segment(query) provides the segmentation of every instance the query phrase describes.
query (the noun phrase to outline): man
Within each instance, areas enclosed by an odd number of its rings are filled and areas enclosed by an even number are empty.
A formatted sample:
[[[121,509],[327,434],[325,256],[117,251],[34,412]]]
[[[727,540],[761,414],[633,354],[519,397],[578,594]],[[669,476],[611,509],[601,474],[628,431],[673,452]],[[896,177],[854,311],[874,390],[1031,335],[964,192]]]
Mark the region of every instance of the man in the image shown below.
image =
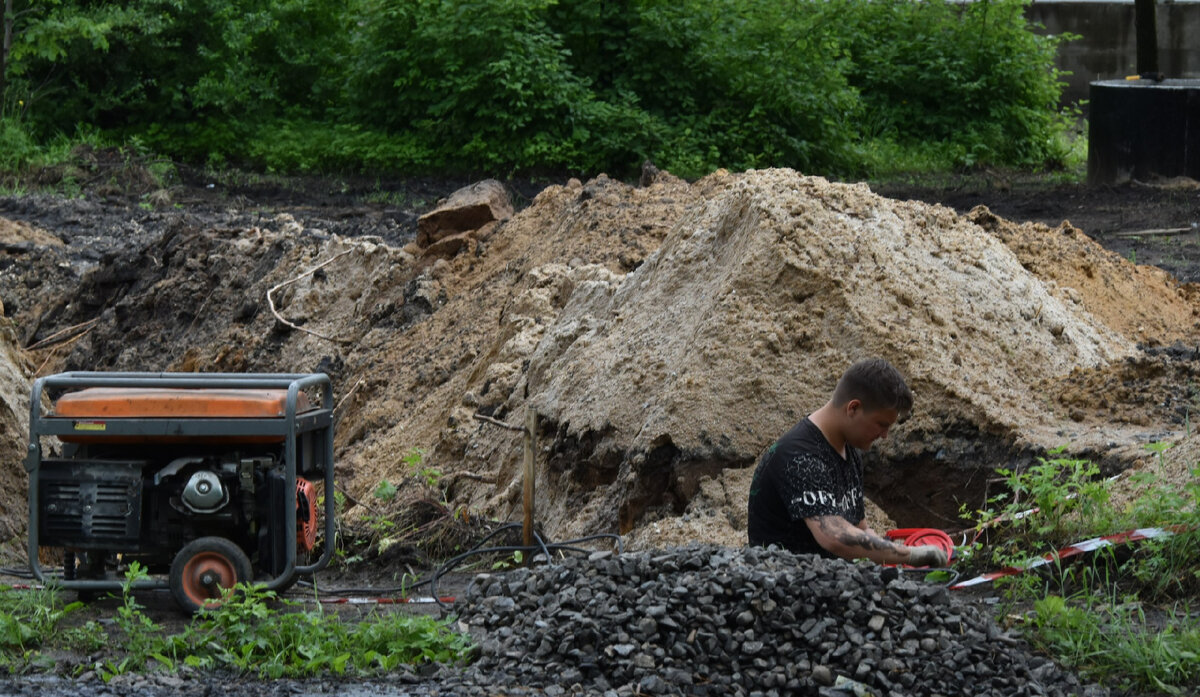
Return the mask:
[[[748,505],[748,533],[750,545],[777,544],[796,553],[812,553],[848,559],[865,558],[880,563],[941,567],[947,564],[946,552],[935,546],[908,547],[880,537],[865,524],[863,469],[860,452],[884,436],[901,415],[912,410],[912,394],[900,373],[884,359],[868,359],[853,364],[841,377],[830,400],[791,429],[763,454],[752,480]]]

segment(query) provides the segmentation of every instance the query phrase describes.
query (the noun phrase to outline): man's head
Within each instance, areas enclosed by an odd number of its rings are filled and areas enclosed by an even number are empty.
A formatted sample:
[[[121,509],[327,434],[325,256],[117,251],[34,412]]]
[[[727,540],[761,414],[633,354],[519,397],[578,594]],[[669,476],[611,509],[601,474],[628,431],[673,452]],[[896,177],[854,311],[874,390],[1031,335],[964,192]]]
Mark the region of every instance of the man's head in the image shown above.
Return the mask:
[[[859,449],[866,449],[875,440],[886,436],[890,428],[900,416],[909,412],[912,408],[913,396],[902,375],[886,360],[875,358],[860,361],[852,365],[841,377],[830,400],[840,416],[841,429],[847,443]]]

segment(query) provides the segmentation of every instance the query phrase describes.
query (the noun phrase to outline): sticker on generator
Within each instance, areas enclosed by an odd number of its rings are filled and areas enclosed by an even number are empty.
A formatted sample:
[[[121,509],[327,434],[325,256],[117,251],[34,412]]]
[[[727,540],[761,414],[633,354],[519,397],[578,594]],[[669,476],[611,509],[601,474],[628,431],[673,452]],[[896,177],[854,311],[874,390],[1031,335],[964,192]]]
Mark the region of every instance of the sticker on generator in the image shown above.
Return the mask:
[[[75,431],[106,431],[106,422],[102,421],[74,421],[73,426]]]

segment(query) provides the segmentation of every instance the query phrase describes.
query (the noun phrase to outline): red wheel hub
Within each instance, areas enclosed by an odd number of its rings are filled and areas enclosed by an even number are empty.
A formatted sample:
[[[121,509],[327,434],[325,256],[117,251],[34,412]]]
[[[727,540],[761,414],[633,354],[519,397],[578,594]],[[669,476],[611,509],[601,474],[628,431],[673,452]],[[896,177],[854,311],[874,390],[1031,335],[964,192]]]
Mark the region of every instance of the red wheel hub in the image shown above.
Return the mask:
[[[224,589],[232,588],[237,583],[237,573],[233,562],[217,552],[201,552],[189,559],[184,566],[182,577],[182,588],[186,595],[198,605],[207,605],[220,600]]]

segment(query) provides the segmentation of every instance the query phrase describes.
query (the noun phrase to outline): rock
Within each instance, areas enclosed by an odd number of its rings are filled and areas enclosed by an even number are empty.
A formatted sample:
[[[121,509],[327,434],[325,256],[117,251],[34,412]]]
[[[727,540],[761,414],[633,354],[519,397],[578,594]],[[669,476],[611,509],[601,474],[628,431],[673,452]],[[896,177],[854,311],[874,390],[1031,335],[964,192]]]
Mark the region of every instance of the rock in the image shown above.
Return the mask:
[[[447,237],[478,230],[489,223],[509,219],[514,213],[508,191],[500,181],[489,179],[471,185],[455,192],[433,210],[421,216],[418,220],[417,245],[427,247]]]
[[[1022,643],[994,640],[1002,634],[989,617],[973,606],[958,604],[943,587],[891,576],[877,567],[784,552],[695,545],[661,551],[632,553],[601,559],[569,558],[554,567],[540,566],[479,579],[455,609],[485,648],[466,674],[474,684],[538,687],[577,683],[584,693],[598,694],[616,687],[616,694],[755,694],[810,693],[848,680],[874,694],[1011,695],[1013,676],[1030,675],[1029,683],[1047,694],[1077,692],[1077,680],[1052,663],[1030,655]],[[900,645],[870,636],[890,631],[904,637]],[[604,592],[608,601],[584,605],[577,600]],[[507,650],[502,654],[490,649],[501,635]],[[870,590],[884,587],[884,577],[892,579],[886,595]],[[889,604],[881,601],[893,594],[907,600]]]
[[[813,666],[812,674],[812,678],[818,685],[827,686],[833,685],[834,681],[834,677],[832,672],[827,666],[821,665]]]

